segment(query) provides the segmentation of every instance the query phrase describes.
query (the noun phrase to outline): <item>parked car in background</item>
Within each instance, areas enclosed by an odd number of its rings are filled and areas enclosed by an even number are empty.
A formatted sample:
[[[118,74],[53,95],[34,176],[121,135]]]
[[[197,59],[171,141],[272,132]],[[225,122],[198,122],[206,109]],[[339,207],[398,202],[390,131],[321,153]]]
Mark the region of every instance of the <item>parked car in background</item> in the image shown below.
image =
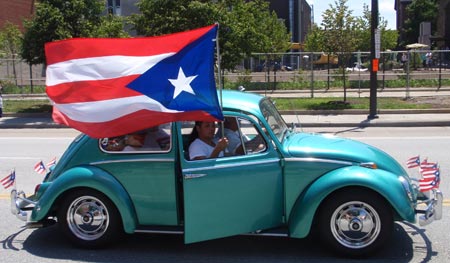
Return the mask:
[[[325,242],[324,246],[347,256],[359,256],[375,252],[386,244],[393,231],[394,221],[405,221],[425,225],[442,217],[442,194],[437,188],[424,193],[419,191],[417,185],[397,161],[383,151],[363,143],[334,136],[301,132],[287,125],[269,98],[237,91],[223,91],[223,115],[237,121],[241,152],[237,154],[230,151],[224,153],[224,157],[191,161],[188,152],[189,137],[195,122],[174,122],[160,127],[167,136],[160,148],[124,150],[130,139],[129,134],[112,138],[94,139],[82,134],[74,140],[31,197],[15,189],[11,193],[13,214],[25,221],[27,227],[42,227],[56,222],[68,238],[77,246],[94,248],[120,241],[119,237],[124,233],[175,233],[184,235],[185,244],[248,233],[259,235],[277,235],[295,238],[304,238],[310,234],[317,235]]]

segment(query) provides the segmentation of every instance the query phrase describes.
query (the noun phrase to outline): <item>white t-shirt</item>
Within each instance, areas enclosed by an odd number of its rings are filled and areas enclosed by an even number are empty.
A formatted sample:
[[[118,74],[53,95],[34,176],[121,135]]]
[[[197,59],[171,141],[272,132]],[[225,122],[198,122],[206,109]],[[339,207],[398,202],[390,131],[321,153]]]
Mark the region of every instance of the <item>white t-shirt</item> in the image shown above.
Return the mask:
[[[202,139],[197,138],[190,144],[189,149],[189,156],[190,160],[194,160],[196,157],[200,157],[203,156],[209,159],[214,149],[215,148],[211,146],[201,140]],[[223,152],[219,153],[219,157],[223,157]]]
[[[225,128],[224,131],[225,136],[228,140],[228,144],[227,149],[229,153],[234,154],[235,154],[236,149],[241,145],[241,139],[239,135],[239,132],[235,131],[233,131],[230,129]]]

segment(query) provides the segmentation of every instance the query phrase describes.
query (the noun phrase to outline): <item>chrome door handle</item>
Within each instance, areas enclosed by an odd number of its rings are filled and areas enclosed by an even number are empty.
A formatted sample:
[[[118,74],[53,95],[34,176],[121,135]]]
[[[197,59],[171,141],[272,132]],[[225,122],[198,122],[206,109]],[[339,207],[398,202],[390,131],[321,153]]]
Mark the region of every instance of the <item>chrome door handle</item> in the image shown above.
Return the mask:
[[[203,177],[207,175],[208,174],[185,174],[184,177],[186,179],[191,179]]]

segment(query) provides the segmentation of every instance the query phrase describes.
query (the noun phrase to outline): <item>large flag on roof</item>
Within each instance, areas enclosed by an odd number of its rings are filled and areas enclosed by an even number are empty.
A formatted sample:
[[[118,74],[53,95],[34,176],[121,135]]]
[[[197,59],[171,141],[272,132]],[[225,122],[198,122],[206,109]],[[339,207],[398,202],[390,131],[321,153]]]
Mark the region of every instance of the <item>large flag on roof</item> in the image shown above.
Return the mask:
[[[53,118],[55,122],[69,126],[96,138],[109,137],[121,135],[171,121],[192,120],[214,121],[224,119],[217,96],[214,75],[214,50],[217,31],[217,24],[190,31],[155,37],[117,39],[79,38],[52,42],[45,45],[47,64],[46,91],[53,104]]]

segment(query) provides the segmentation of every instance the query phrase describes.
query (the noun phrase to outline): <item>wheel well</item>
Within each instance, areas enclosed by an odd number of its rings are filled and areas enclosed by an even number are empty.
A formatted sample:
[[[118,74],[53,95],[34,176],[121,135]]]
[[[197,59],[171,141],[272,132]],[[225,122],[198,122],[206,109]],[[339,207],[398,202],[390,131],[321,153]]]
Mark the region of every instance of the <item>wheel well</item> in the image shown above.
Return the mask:
[[[67,190],[63,192],[58,196],[54,202],[52,207],[49,212],[49,216],[56,216],[59,209],[59,208],[66,197],[71,194],[75,192],[83,190],[87,190],[94,191],[102,195],[106,198],[114,205],[116,209],[119,213],[120,215],[120,212],[115,203],[106,195],[100,191],[96,189],[88,187],[76,187]]]
[[[397,218],[398,216],[397,212],[393,209],[392,205],[388,202],[384,196],[383,196],[378,192],[370,188],[362,186],[349,186],[341,188],[335,190],[323,199],[316,211],[314,215],[313,226],[312,230],[317,229],[318,218],[319,214],[323,207],[327,202],[329,200],[340,194],[345,192],[346,193],[369,193],[377,197],[379,200],[384,202],[384,204],[390,208],[390,211],[394,218]]]

